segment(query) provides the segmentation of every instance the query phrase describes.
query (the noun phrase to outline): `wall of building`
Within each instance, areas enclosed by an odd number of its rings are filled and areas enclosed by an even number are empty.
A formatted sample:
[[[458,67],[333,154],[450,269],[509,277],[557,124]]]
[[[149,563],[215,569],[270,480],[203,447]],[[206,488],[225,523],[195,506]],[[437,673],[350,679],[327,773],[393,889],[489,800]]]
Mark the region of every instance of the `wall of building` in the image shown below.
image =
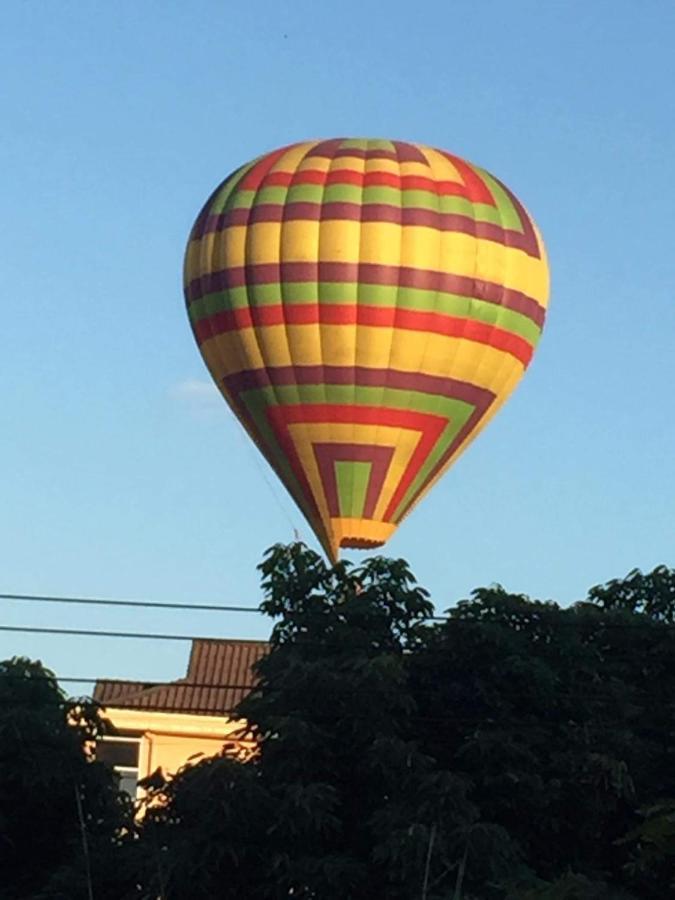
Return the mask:
[[[169,713],[127,708],[106,708],[104,716],[110,724],[115,735],[139,740],[138,767],[138,780],[145,778],[160,769],[165,778],[173,776],[185,765],[197,763],[204,758],[219,753],[226,742],[234,744],[237,750],[244,753],[251,752],[254,746],[252,741],[243,739],[242,732],[246,722],[225,717],[184,713]]]
[[[171,732],[165,733],[145,732],[141,746],[141,757],[145,756],[143,763],[144,773],[149,774],[160,768],[165,776],[173,776],[187,763],[195,763],[206,757],[216,755],[223,749],[223,738],[200,737],[189,735],[182,735]]]

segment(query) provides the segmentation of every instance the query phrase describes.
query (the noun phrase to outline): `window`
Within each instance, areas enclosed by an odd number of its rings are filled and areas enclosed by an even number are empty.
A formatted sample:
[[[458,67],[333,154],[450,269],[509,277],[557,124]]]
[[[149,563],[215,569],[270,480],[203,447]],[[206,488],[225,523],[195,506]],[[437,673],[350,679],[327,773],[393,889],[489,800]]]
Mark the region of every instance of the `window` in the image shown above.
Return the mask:
[[[120,777],[119,786],[121,791],[125,791],[134,800],[136,796],[139,772],[138,765],[139,759],[140,739],[114,736],[105,736],[97,744],[96,756],[97,760],[109,764]]]

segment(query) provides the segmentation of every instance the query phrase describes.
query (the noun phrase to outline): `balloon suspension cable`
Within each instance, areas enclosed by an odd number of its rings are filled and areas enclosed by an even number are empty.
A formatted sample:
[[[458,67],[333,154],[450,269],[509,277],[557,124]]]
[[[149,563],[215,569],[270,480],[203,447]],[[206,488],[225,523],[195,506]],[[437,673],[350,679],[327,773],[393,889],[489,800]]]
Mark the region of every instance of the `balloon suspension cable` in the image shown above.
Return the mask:
[[[264,482],[268,488],[276,504],[284,517],[290,526],[293,535],[293,539],[297,542],[302,540],[301,532],[296,521],[292,517],[282,500],[267,472],[263,463],[260,459],[257,451],[246,438],[245,433],[238,429],[236,430],[239,440],[246,449],[246,453],[252,458],[256,467],[260,473]]]

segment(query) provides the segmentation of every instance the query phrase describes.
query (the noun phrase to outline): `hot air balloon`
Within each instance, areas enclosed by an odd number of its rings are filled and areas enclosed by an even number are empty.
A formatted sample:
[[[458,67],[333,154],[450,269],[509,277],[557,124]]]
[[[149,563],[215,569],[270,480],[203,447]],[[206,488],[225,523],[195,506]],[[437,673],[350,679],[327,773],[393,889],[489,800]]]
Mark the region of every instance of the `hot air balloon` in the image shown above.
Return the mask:
[[[340,547],[380,547],[503,404],[529,365],[543,326],[548,296],[548,270],[543,244],[534,223],[515,196],[496,177],[450,153],[421,145],[389,140],[335,139],[299,143],[271,152],[239,168],[219,185],[200,212],[190,235],[185,262],[185,294],[191,326],[208,369],[228,404],[299,506],[331,560],[336,561]]]

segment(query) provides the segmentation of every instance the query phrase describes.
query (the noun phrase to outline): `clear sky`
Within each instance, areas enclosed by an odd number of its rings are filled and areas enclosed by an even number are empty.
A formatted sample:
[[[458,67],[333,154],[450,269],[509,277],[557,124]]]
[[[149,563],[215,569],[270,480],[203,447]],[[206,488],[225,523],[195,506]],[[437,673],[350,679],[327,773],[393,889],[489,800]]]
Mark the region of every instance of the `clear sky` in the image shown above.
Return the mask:
[[[583,597],[588,586],[660,562],[675,563],[675,258],[672,217],[675,188],[675,4],[670,0],[512,0],[428,0],[424,3],[296,0],[281,2],[7,2],[3,6],[0,52],[2,291],[0,442],[0,591],[256,605],[260,595],[255,567],[265,547],[299,533],[314,544],[305,523],[211,387],[187,323],[181,291],[182,253],[192,221],[210,191],[233,168],[268,149],[300,139],[341,135],[399,138],[441,146],[496,173],[521,197],[538,222],[548,246],[553,278],[550,317],[535,360],[510,403],[391,540],[386,552],[407,558],[441,610],[487,582],[567,603]],[[188,645],[0,634],[0,658],[16,653],[40,656],[61,674],[156,678],[181,676]],[[270,624],[259,616],[88,610],[6,603],[1,606],[4,623],[149,630],[243,637],[265,637]]]

